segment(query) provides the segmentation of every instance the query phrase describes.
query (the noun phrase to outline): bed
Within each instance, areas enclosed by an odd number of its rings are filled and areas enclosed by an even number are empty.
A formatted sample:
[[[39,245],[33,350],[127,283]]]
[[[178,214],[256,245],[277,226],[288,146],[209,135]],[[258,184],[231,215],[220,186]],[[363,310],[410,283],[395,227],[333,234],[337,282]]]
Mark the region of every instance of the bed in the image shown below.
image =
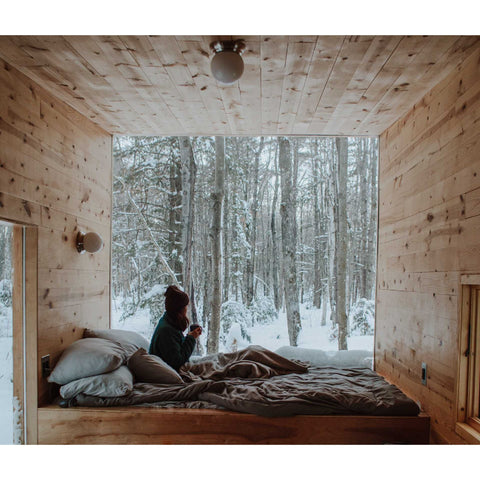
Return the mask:
[[[340,443],[344,444],[365,443],[429,443],[429,418],[421,413],[419,406],[396,387],[372,370],[364,367],[317,366],[291,360],[259,346],[252,346],[241,351],[228,354],[218,354],[187,364],[180,371],[181,383],[154,383],[137,381],[128,393],[117,396],[104,397],[81,393],[50,406],[39,409],[39,443],[249,443]]]
[[[180,371],[183,382],[171,384],[136,382],[128,394],[115,397],[102,397],[81,393],[64,402],[64,406],[101,407],[147,405],[162,406],[162,402],[179,402],[182,407],[195,408],[195,402],[200,401],[217,408],[269,417],[282,417],[296,415],[362,415],[385,416],[414,416],[420,413],[420,407],[396,387],[368,367],[314,366],[288,359],[260,346],[252,346],[233,353],[220,353],[183,366]]]

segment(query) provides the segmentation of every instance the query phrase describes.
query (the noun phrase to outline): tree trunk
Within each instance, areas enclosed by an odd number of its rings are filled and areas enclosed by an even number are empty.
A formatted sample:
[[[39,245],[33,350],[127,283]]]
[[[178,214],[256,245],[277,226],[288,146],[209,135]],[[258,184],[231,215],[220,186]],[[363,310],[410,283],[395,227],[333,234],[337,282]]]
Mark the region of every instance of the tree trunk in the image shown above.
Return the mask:
[[[338,326],[338,350],[347,350],[347,321],[346,302],[347,298],[346,291],[346,284],[347,236],[347,217],[346,200],[347,178],[348,140],[346,137],[336,137],[336,145],[338,154],[337,175],[337,193],[338,191],[336,214],[336,253],[335,258],[336,262],[336,281],[337,285],[336,292],[336,322]]]
[[[229,170],[225,169],[225,179],[223,215],[223,224],[224,228],[223,235],[223,261],[224,265],[223,288],[222,298],[223,302],[228,301],[230,289],[230,252],[231,238],[229,226],[229,199],[228,171]]]
[[[377,229],[377,205],[378,201],[377,178],[377,140],[370,139],[369,152],[370,162],[370,212],[367,239],[368,237],[367,256],[366,254],[367,263],[365,267],[367,272],[366,279],[366,284],[365,288],[366,298],[371,299],[375,299],[375,284],[376,278],[375,274],[376,268]]]
[[[209,354],[218,352],[222,299],[222,215],[222,211],[224,192],[224,172],[225,166],[224,141],[224,137],[215,137],[216,150],[215,173],[215,189],[212,195],[213,204],[212,211],[213,216],[211,232],[212,242],[212,284],[213,288],[212,297],[212,308],[210,322],[208,331],[207,350]]]
[[[194,204],[196,173],[197,168],[195,162],[192,146],[189,137],[179,137],[181,162],[182,184],[182,219],[181,223],[182,227],[182,247],[183,267],[182,274],[184,291],[190,296],[190,302],[188,308],[188,314],[193,323],[197,323],[197,313],[195,303],[195,298],[193,292],[193,279],[192,275],[193,249]]]
[[[313,193],[314,225],[314,268],[313,291],[313,305],[317,308],[321,307],[322,288],[321,277],[321,269],[320,248],[321,222],[319,202],[319,161],[318,140],[315,138],[315,143],[314,154],[312,158],[312,179],[313,183],[312,187]]]
[[[293,178],[291,153],[289,140],[282,138],[280,140],[279,161],[281,181],[281,204],[280,209],[282,221],[282,242],[283,264],[284,290],[287,315],[287,322],[290,345],[296,346],[298,337],[301,327],[299,308],[298,290],[296,264],[296,237],[297,233],[294,191],[292,182]]]
[[[277,161],[277,153],[275,153],[275,183],[271,211],[271,225],[270,223],[272,240],[272,278],[274,298],[274,302],[277,312],[280,311],[282,298],[279,285],[279,273],[278,248],[277,241],[276,218],[276,207],[278,198],[279,180]]]
[[[182,263],[180,257],[180,250],[182,247],[182,233],[180,228],[182,213],[181,209],[182,205],[182,171],[183,166],[180,165],[174,152],[170,152],[170,157],[169,178],[170,190],[168,194],[169,200],[169,256],[171,259],[173,269],[180,283],[183,284],[183,274]]]
[[[206,248],[206,252],[204,258],[204,271],[205,273],[203,279],[204,279],[203,288],[203,299],[202,322],[203,327],[210,324],[211,312],[211,289],[211,278],[212,264],[211,255],[208,251],[208,248]],[[208,238],[205,238],[206,242],[204,243],[208,243]]]
[[[300,254],[300,258],[299,267],[300,271],[298,277],[299,277],[300,297],[300,303],[303,304],[304,302],[304,293],[305,271],[305,253],[304,244],[303,211],[303,203],[300,203],[300,229],[299,236]]]
[[[359,150],[357,154],[358,186],[358,194],[360,207],[359,224],[360,237],[356,254],[360,268],[358,278],[358,297],[363,298],[368,298],[367,290],[368,262],[367,253],[369,243],[368,232],[369,221],[368,216],[368,205],[369,201],[368,194],[368,182],[369,178],[368,171],[368,155],[367,146],[368,139],[362,138],[358,140]],[[355,297],[352,301],[356,301]]]
[[[328,255],[329,263],[328,267],[329,273],[329,297],[331,310],[330,311],[330,321],[332,325],[336,324],[336,287],[337,283],[336,278],[336,245],[337,215],[338,207],[337,200],[338,196],[337,173],[337,166],[338,160],[334,151],[335,146],[333,141],[330,141],[328,146],[329,170],[329,183],[328,208],[329,212],[328,235]]]
[[[258,197],[259,171],[259,163],[264,143],[264,138],[261,136],[259,148],[255,153],[253,176],[253,188],[251,214],[251,222],[249,231],[250,233],[249,238],[250,242],[250,255],[247,260],[246,273],[247,278],[246,287],[246,303],[248,307],[252,304],[254,296],[254,285],[255,263],[257,228]]]

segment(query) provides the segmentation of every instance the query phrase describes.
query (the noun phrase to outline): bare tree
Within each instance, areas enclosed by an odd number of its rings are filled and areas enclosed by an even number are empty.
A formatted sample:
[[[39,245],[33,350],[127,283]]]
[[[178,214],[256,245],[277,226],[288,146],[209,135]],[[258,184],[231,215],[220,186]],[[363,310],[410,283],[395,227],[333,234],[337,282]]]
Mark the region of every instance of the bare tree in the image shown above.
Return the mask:
[[[140,308],[149,308],[151,319],[156,319],[163,309],[164,301],[162,287],[168,283],[179,283],[189,295],[193,306],[198,308],[199,323],[210,326],[215,285],[213,281],[220,268],[221,299],[215,298],[215,314],[211,328],[216,350],[220,346],[221,321],[230,326],[227,317],[220,319],[221,305],[227,301],[240,312],[242,307],[251,310],[250,322],[242,332],[243,340],[248,340],[248,331],[258,323],[271,321],[283,305],[287,306],[290,342],[295,343],[300,323],[299,306],[300,300],[314,305],[318,311],[318,324],[329,324],[340,329],[339,343],[348,331],[347,313],[362,296],[371,303],[374,295],[377,197],[377,143],[376,139],[295,138],[281,141],[275,137],[265,137],[261,154],[261,138],[236,137],[224,138],[223,187],[219,197],[220,169],[215,167],[221,150],[215,137],[115,137],[114,196],[112,250],[112,293],[122,306],[122,319],[132,315]],[[220,196],[222,207],[221,219],[217,216]],[[231,318],[242,318],[226,309]]]
[[[189,311],[189,315],[193,322],[197,324],[197,316],[193,286],[192,273],[193,251],[194,201],[195,191],[196,171],[197,169],[190,139],[190,137],[179,137],[181,165],[182,187],[182,212],[181,230],[183,266],[182,273],[184,290],[190,296]]]
[[[169,203],[168,241],[169,249],[169,257],[171,260],[172,268],[182,284],[182,273],[181,250],[182,246],[181,229],[178,228],[182,219],[182,178],[181,165],[172,144],[169,154],[169,183],[170,189],[168,193]]]
[[[335,253],[336,275],[336,298],[335,302],[336,314],[336,322],[338,326],[338,350],[347,350],[347,314],[346,307],[347,297],[346,293],[347,253],[347,206],[346,202],[347,178],[348,140],[346,137],[336,137],[336,145],[338,154],[337,175],[336,181],[337,185],[338,202],[335,215],[336,225],[335,233],[336,245]]]
[[[289,140],[285,138],[281,138],[279,148],[279,161],[281,181],[281,204],[280,209],[282,221],[282,242],[283,264],[284,291],[287,315],[287,321],[290,345],[296,346],[298,337],[301,327],[299,308],[299,300],[296,265],[296,243],[297,231],[295,207],[296,202],[293,197],[294,191],[291,153]]]
[[[124,183],[123,179],[116,177],[122,183],[125,192],[131,203],[138,214],[139,218],[141,219],[145,226],[146,230],[151,238],[152,241],[157,250],[158,256],[165,270],[165,273],[169,276],[171,280],[173,285],[179,286],[179,283],[174,271],[172,270],[167,261],[161,248],[156,240],[155,236],[152,231],[146,220],[144,215],[133,198],[130,192]]]
[[[223,219],[222,212],[224,192],[225,150],[225,143],[223,137],[215,137],[216,152],[215,163],[215,189],[212,195],[213,204],[212,211],[212,226],[211,230],[212,244],[212,306],[211,315],[208,332],[207,349],[208,354],[218,352],[219,344],[220,323],[222,300],[222,220]]]
[[[246,304],[251,306],[254,296],[254,286],[255,264],[256,250],[257,228],[258,199],[259,195],[259,164],[264,144],[264,138],[261,137],[259,146],[255,153],[253,176],[253,186],[251,210],[251,221],[249,231],[250,255],[247,260],[246,271]]]
[[[319,199],[319,158],[318,139],[314,139],[314,150],[311,161],[312,163],[312,192],[313,198],[314,222],[314,270],[313,293],[313,305],[317,308],[321,308],[322,288],[322,283],[321,276],[322,272],[321,267],[320,249],[321,221]]]
[[[368,240],[366,250],[367,250],[365,267],[366,273],[365,288],[366,298],[375,298],[375,282],[376,260],[377,234],[377,206],[378,202],[377,197],[377,178],[378,172],[377,145],[377,141],[373,139],[369,139],[369,154],[370,164],[369,168],[370,182],[370,208],[368,218],[368,228],[366,235]]]
[[[274,304],[277,311],[281,308],[282,302],[282,295],[280,294],[279,281],[279,271],[278,250],[277,241],[276,218],[276,212],[278,197],[279,182],[278,167],[278,147],[275,153],[274,164],[275,162],[275,183],[273,196],[271,210],[271,219],[270,226],[271,230],[272,252],[272,279],[274,298]]]
[[[222,298],[223,302],[228,301],[230,289],[230,252],[231,234],[229,226],[229,201],[230,203],[228,171],[225,167],[224,193],[223,218],[223,224],[224,228],[223,235],[223,269],[224,273],[223,280],[223,289]]]

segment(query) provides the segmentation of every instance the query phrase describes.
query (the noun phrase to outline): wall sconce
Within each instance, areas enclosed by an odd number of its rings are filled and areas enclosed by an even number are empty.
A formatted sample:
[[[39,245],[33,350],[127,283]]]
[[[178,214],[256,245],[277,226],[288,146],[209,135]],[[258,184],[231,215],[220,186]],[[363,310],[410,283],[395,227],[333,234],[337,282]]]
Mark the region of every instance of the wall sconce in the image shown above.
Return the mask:
[[[100,251],[103,247],[103,241],[100,235],[94,232],[82,233],[84,232],[78,232],[76,240],[76,247],[78,252],[82,254],[86,252],[91,253],[96,253]]]
[[[228,85],[232,84],[240,78],[244,70],[244,63],[241,56],[246,48],[245,43],[241,40],[236,40],[232,41],[216,41],[211,43],[210,48],[215,53],[211,61],[211,71],[215,79],[219,81],[220,83]]]

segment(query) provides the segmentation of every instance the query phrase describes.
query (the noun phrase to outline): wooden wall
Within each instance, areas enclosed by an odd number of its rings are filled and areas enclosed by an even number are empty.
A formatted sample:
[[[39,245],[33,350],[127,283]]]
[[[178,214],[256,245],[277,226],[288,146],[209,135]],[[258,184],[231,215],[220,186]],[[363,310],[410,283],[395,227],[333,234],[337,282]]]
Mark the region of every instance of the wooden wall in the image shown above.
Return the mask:
[[[456,70],[436,86],[401,119],[383,133],[380,138],[379,209],[379,230],[375,359],[376,369],[422,404],[423,409],[432,417],[432,440],[436,442],[462,443],[462,439],[454,433],[456,388],[459,283],[461,273],[480,273],[480,49],[476,49]],[[421,362],[427,362],[428,383],[425,387],[421,382]]]
[[[0,218],[38,227],[38,372],[40,372],[40,357],[49,353],[53,364],[65,346],[81,336],[83,327],[109,328],[110,293],[109,280],[110,268],[111,206],[112,171],[111,160],[111,136],[78,113],[55,98],[8,64],[0,60]],[[97,255],[79,254],[75,248],[75,240],[78,230],[98,232],[104,239],[105,247]],[[41,405],[48,399],[49,387],[39,374],[39,400]]]

